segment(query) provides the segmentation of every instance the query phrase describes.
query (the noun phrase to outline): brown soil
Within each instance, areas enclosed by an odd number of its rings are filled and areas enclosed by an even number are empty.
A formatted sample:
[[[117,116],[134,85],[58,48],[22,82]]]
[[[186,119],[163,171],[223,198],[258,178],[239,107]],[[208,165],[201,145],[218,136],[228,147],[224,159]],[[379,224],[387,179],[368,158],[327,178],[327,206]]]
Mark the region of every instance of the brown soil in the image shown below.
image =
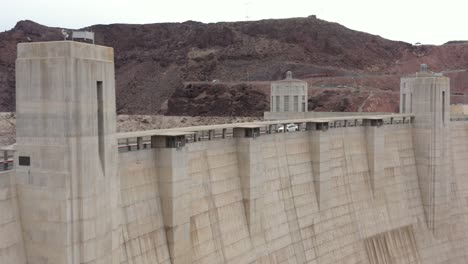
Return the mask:
[[[205,24],[196,22],[148,24],[140,25],[119,24],[91,26],[85,29],[96,32],[96,43],[115,48],[117,108],[119,114],[155,114],[200,115],[208,116],[225,115],[258,116],[268,108],[268,86],[265,82],[282,79],[286,71],[292,70],[296,78],[307,80],[311,86],[310,103],[313,110],[345,111],[352,110],[372,111],[395,110],[398,99],[395,95],[399,86],[399,76],[417,71],[419,63],[426,63],[435,71],[448,71],[468,68],[468,43],[463,41],[452,42],[439,46],[413,46],[407,43],[388,40],[377,36],[349,29],[336,23],[332,23],[312,17],[285,19]],[[14,63],[16,56],[16,46],[18,42],[58,40],[63,39],[59,28],[46,27],[30,21],[20,21],[12,30],[0,33],[0,111],[15,111],[15,94]],[[453,78],[451,84],[453,92],[464,93],[468,74],[464,71],[447,74]]]

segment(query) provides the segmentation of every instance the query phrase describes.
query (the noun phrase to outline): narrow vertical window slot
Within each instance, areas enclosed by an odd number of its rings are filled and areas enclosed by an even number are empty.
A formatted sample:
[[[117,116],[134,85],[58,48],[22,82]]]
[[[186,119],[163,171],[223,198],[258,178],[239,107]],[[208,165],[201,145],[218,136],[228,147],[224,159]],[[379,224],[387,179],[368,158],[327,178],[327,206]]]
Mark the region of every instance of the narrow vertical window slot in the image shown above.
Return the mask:
[[[274,96],[271,96],[271,100],[270,107],[271,105],[270,110],[272,112],[273,112],[274,106]]]
[[[402,113],[406,113],[406,94],[403,94],[402,97]]]
[[[289,112],[289,96],[284,96],[284,112]]]
[[[410,93],[410,113],[412,113],[412,93]]]
[[[295,112],[299,112],[299,98],[298,96],[294,96],[294,110]]]
[[[445,123],[445,91],[442,91],[442,122]]]
[[[280,112],[280,96],[276,96],[276,112]]]
[[[104,120],[103,99],[103,82],[101,81],[97,81],[96,85],[97,91],[97,114],[98,136],[98,142],[99,154],[100,162],[104,173],[105,169],[104,162],[105,162],[104,139],[104,123],[103,125]]]
[[[305,112],[305,96],[302,96],[302,112]]]

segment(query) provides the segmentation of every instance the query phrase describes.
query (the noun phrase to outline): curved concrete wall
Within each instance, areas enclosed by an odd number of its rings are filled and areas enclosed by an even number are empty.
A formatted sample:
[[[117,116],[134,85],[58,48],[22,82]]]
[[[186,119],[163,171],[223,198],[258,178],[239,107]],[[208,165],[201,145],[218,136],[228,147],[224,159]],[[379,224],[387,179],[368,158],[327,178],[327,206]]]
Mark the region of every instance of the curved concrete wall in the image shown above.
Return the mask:
[[[0,174],[0,263],[57,264],[125,264],[156,263],[189,264],[219,263],[408,264],[412,263],[449,264],[467,263],[468,205],[468,122],[449,122],[449,78],[425,70],[401,80],[402,109],[403,115],[379,115],[297,120],[306,131],[286,133],[260,134],[266,126],[269,133],[280,122],[272,121],[115,134],[115,102],[113,49],[69,41],[46,43],[28,43],[18,45],[17,74],[17,149],[15,171]],[[153,148],[118,154],[116,140],[137,137],[138,150],[148,135]],[[208,131],[208,141],[204,141],[203,131]],[[216,136],[216,130],[222,130],[221,139]]]
[[[453,122],[451,129],[451,156],[454,180],[447,185],[451,194],[444,227],[429,229],[422,204],[414,154],[412,124],[337,128],[326,131],[310,131],[265,135],[255,138],[234,138],[191,143],[179,149],[147,149],[119,154],[119,169],[121,189],[122,226],[120,263],[352,263],[376,264],[381,263],[466,263],[468,211],[468,122]],[[26,263],[16,199],[15,174],[11,171],[0,174],[0,264]]]
[[[156,160],[161,159],[164,153],[157,149],[142,150],[120,154],[123,205],[125,214],[131,211],[132,217],[126,219],[127,232],[141,225],[137,235],[127,235],[125,246],[126,252],[134,252],[131,258],[139,257],[156,260],[148,263],[168,263],[170,255],[173,263],[367,263],[466,263],[466,244],[468,183],[467,179],[468,143],[468,123],[453,124],[452,151],[457,182],[451,183],[453,205],[447,218],[446,228],[436,231],[428,229],[422,205],[414,154],[411,124],[397,124],[378,127],[352,127],[331,129],[327,131],[311,131],[266,135],[255,138],[235,138],[191,143],[180,149],[171,149],[171,155],[183,155],[184,162],[174,166],[183,166],[189,180],[186,186],[190,193],[187,211],[178,213],[189,218],[189,229],[177,236],[170,231],[187,225],[163,223],[167,217],[160,216],[172,211],[161,205],[160,192],[164,190],[158,182],[168,173],[166,168],[158,167]],[[190,257],[182,258],[176,243],[189,240],[189,247],[184,252]],[[132,238],[147,246],[133,246]],[[147,237],[155,237],[154,242],[147,242]],[[171,188],[179,188],[173,181]]]
[[[15,175],[14,171],[0,172],[0,263],[5,264],[22,264],[26,263],[21,228],[18,211],[16,188],[14,179]]]
[[[165,230],[164,228],[159,194],[158,187],[157,169],[155,161],[156,157],[154,149],[140,150],[142,151],[121,153],[119,160],[121,185],[123,245],[121,259],[121,264],[132,263],[170,263]]]
[[[188,158],[188,173],[190,177],[192,202],[191,211],[191,219],[192,263],[224,263],[228,261],[235,263],[248,263],[253,259],[252,252],[252,245],[246,220],[240,177],[236,143],[234,138],[220,141],[202,142],[187,146]]]

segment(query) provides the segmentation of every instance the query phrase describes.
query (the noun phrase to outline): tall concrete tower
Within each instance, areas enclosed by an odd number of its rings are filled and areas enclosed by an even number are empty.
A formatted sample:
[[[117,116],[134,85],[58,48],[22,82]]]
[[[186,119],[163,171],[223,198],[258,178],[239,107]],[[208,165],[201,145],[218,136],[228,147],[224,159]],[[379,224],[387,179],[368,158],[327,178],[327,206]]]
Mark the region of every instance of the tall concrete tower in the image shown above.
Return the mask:
[[[271,85],[271,89],[270,112],[307,112],[307,100],[308,86],[307,82],[297,79],[293,79],[291,71],[287,71],[286,79],[274,82]]]
[[[434,235],[440,235],[448,223],[449,211],[450,188],[453,181],[450,164],[450,128],[449,124],[450,120],[450,87],[449,78],[445,77],[441,74],[436,74],[428,71],[427,66],[423,63],[419,72],[411,76],[405,77],[401,79],[400,99],[400,113],[413,113],[415,117],[413,125],[413,142],[414,146],[418,178],[426,220],[429,229],[433,231]]]
[[[17,182],[23,234],[28,264],[38,264],[119,263],[119,239],[120,219],[118,207],[120,186],[117,176],[117,145],[115,137],[116,123],[114,65],[112,48],[68,41],[19,44],[16,65],[17,159]]]

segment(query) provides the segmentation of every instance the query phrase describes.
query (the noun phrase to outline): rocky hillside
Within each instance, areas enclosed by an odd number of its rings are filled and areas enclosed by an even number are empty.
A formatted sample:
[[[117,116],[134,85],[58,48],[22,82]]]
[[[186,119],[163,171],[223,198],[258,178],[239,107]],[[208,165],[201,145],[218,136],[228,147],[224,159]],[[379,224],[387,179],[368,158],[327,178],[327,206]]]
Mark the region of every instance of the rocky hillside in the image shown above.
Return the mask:
[[[247,116],[260,114],[268,108],[268,81],[282,79],[287,70],[293,71],[296,78],[302,78],[310,83],[310,110],[353,111],[394,111],[398,102],[399,75],[416,71],[420,63],[426,63],[435,71],[446,71],[468,68],[468,44],[464,42],[451,42],[441,46],[414,46],[408,43],[391,41],[377,36],[352,30],[338,24],[311,17],[306,18],[206,24],[190,21],[182,23],[168,23],[137,25],[120,24],[91,26],[85,29],[96,32],[96,43],[114,47],[115,51],[117,94],[117,109],[120,114],[154,114]],[[20,21],[12,30],[0,33],[0,111],[14,111],[14,63],[16,55],[16,44],[20,42],[55,40],[63,39],[59,28],[46,27],[30,21]],[[452,90],[463,94],[468,76],[465,71],[453,72]]]

